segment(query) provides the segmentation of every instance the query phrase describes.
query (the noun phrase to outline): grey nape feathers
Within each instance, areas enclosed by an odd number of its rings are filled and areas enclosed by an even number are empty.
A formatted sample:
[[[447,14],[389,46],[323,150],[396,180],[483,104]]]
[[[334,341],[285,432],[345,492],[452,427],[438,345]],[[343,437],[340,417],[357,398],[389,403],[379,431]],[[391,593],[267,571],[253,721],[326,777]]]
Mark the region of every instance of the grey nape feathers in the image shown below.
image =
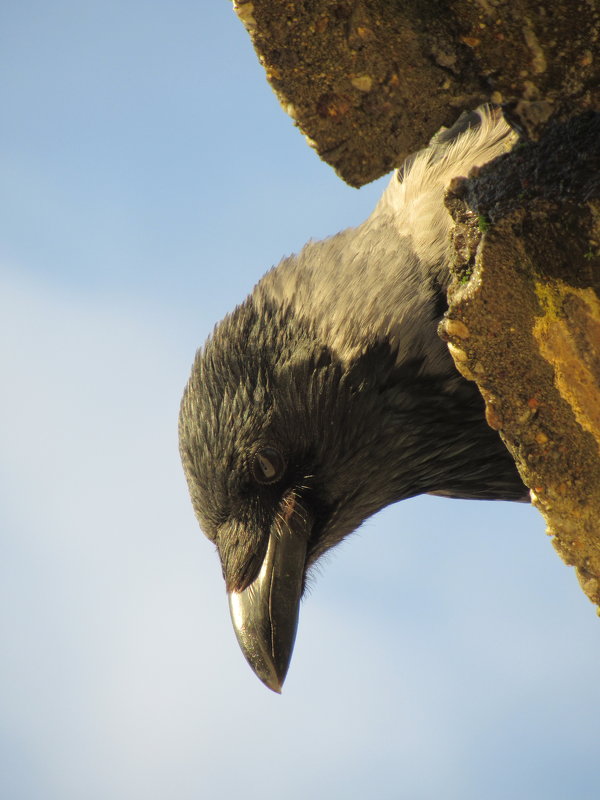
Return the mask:
[[[442,200],[448,181],[507,151],[513,137],[498,113],[484,109],[466,116],[412,158],[395,174],[372,215],[361,225],[320,242],[312,242],[266,274],[248,298],[218,325],[196,358],[180,409],[180,450],[194,508],[203,531],[218,547],[235,630],[245,655],[258,676],[275,692],[281,689],[292,652],[300,602],[308,569],[320,556],[385,505],[425,492],[461,498],[524,500],[528,495],[501,440],[485,423],[483,402],[476,387],[459,376],[436,327],[446,307],[450,220]]]

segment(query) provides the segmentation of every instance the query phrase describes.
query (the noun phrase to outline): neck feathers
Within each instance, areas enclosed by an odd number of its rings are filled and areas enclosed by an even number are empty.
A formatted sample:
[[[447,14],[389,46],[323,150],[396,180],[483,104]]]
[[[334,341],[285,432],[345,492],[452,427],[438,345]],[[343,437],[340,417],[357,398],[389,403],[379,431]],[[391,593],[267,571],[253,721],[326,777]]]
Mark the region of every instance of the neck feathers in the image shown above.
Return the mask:
[[[510,148],[514,138],[502,117],[490,108],[483,108],[437,136],[429,147],[413,156],[393,177],[373,213],[363,224],[320,242],[311,242],[298,254],[285,259],[261,280],[254,292],[257,303],[272,302],[289,307],[293,313],[315,327],[318,336],[343,362],[349,363],[375,341],[387,341],[397,351],[399,364],[408,356],[423,360],[425,375],[448,371],[449,359],[445,345],[437,337],[436,326],[445,306],[445,291],[449,278],[447,267],[450,217],[444,205],[445,188],[453,177],[467,174],[472,167],[483,164]],[[479,123],[469,128],[474,116]]]

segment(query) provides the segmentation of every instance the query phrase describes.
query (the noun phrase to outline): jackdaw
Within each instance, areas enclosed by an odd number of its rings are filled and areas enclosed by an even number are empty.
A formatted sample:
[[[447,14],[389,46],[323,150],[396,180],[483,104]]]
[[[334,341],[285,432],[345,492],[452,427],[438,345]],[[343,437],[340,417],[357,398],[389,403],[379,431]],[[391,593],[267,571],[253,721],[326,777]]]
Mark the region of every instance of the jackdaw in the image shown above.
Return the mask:
[[[475,385],[460,376],[436,328],[446,308],[451,219],[443,203],[449,181],[509,150],[513,134],[496,110],[484,108],[465,116],[410,159],[395,173],[371,216],[361,225],[307,246],[265,274],[247,299],[220,323],[196,357],[182,401],[179,426],[181,456],[195,513],[205,534],[218,548],[236,636],[252,669],[269,688],[280,692],[289,665],[307,572],[321,556],[384,506],[425,492],[457,498],[524,501],[528,495],[512,460],[496,432],[486,425],[483,401]]]

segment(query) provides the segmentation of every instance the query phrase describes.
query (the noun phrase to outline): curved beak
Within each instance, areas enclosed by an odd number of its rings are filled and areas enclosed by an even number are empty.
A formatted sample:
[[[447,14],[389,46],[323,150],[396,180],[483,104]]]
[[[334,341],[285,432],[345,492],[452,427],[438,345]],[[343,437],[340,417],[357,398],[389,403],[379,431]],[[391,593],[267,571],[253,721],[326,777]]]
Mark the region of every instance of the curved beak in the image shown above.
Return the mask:
[[[271,531],[266,554],[257,578],[242,592],[229,592],[229,607],[236,636],[246,659],[259,679],[274,692],[280,693],[289,667],[296,634],[304,576],[308,539],[313,522],[303,506],[300,512],[294,499],[288,498],[282,515]]]

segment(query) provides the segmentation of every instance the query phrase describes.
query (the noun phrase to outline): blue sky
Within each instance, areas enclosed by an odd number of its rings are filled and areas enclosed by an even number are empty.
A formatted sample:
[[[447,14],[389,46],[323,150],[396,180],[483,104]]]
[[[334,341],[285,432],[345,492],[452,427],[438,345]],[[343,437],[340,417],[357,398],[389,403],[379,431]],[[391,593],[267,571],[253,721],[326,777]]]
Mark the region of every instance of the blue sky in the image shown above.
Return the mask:
[[[350,190],[310,150],[269,90],[245,32],[227,2],[30,2],[23,0],[0,10],[0,169],[0,361],[4,383],[0,397],[0,636],[0,794],[12,800],[130,800],[329,797],[469,800],[597,798],[599,622],[570,570],[555,555],[540,517],[531,507],[418,498],[383,511],[327,558],[303,605],[296,651],[282,697],[266,691],[247,667],[231,630],[218,561],[193,517],[178,459],[176,427],[179,400],[195,351],[219,318],[241,300],[264,271],[309,238],[319,238],[366,218],[385,184]]]

